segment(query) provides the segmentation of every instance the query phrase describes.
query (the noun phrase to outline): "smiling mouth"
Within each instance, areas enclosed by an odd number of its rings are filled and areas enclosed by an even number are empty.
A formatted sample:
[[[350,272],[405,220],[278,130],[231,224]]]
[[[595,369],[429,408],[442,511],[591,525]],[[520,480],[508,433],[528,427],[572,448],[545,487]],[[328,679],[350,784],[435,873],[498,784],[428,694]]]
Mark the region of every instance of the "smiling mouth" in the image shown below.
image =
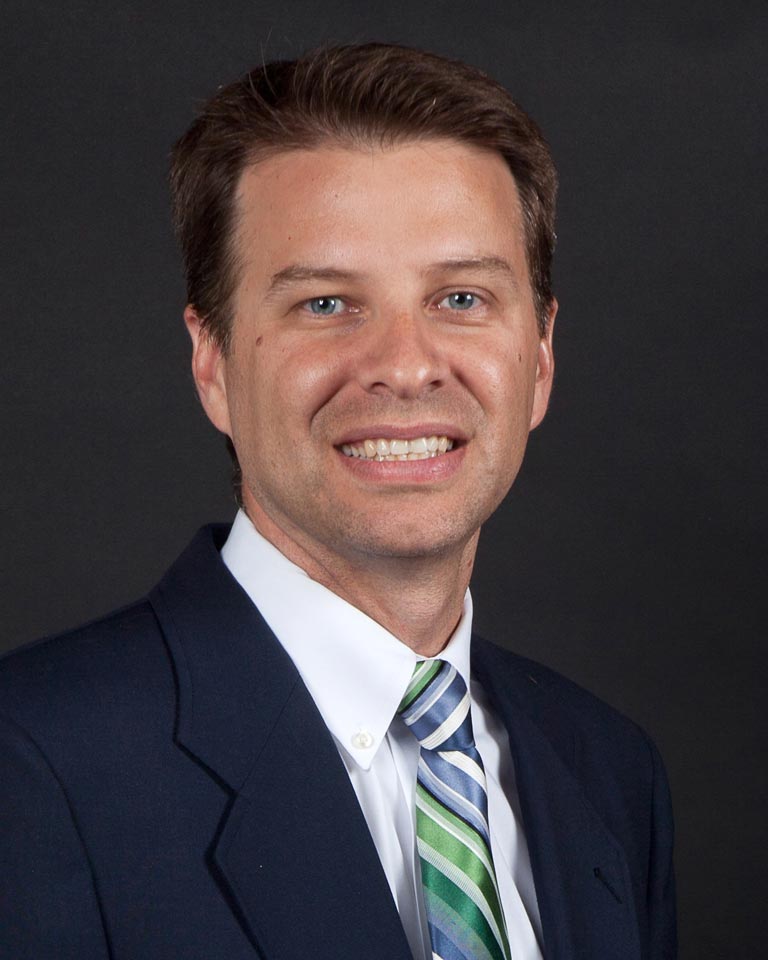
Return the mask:
[[[377,461],[395,461],[424,460],[438,457],[450,451],[454,445],[454,441],[446,436],[433,435],[428,437],[419,437],[411,439],[365,439],[353,444],[343,444],[340,449],[345,456]]]

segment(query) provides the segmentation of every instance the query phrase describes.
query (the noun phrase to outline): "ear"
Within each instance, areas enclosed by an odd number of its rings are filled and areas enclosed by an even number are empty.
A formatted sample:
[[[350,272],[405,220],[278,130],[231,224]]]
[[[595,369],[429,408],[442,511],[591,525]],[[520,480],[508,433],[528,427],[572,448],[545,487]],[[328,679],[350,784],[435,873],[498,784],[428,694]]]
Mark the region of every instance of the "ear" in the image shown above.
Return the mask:
[[[553,298],[548,308],[548,315],[545,335],[541,337],[538,347],[536,377],[534,389],[534,397],[530,423],[530,430],[534,429],[543,419],[547,409],[552,387],[554,374],[554,359],[552,342],[554,323],[558,308],[557,300]]]
[[[184,312],[184,321],[192,341],[192,372],[200,400],[209,419],[217,429],[231,437],[231,429],[225,377],[226,361],[220,346],[207,332],[203,327],[203,322],[192,305],[187,305]]]

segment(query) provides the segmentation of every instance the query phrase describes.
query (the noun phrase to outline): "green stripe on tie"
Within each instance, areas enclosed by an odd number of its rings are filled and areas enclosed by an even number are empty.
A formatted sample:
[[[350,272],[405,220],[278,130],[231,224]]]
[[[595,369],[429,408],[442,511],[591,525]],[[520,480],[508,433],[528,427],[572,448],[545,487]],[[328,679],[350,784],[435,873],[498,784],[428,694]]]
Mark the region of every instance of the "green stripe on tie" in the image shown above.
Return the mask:
[[[451,907],[455,914],[481,941],[493,960],[507,960],[508,954],[504,953],[488,921],[475,902],[468,898],[461,888],[430,863],[422,860],[422,880],[425,887],[436,898]]]
[[[431,662],[425,661],[417,665],[408,687],[399,707],[400,711],[404,710],[416,699],[420,696],[422,692],[432,681],[441,668],[441,661],[435,661]]]
[[[494,883],[488,883],[489,872],[486,858],[481,858],[466,844],[444,829],[439,822],[426,816],[422,810],[417,810],[417,836],[433,849],[437,850],[453,864],[477,886],[492,913],[497,927],[501,931],[504,926],[503,916]]]

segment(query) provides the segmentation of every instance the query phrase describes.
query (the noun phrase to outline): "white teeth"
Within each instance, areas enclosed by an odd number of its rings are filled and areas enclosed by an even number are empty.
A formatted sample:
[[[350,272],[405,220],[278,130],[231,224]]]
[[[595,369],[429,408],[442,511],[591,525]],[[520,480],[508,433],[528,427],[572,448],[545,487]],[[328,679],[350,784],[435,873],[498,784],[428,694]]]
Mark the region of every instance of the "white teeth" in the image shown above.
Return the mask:
[[[420,437],[409,440],[396,439],[388,440],[382,438],[376,439],[366,439],[357,444],[343,444],[341,448],[345,456],[388,461],[401,460],[399,461],[433,458],[452,449],[453,441],[446,436],[438,436],[434,435],[429,437]]]

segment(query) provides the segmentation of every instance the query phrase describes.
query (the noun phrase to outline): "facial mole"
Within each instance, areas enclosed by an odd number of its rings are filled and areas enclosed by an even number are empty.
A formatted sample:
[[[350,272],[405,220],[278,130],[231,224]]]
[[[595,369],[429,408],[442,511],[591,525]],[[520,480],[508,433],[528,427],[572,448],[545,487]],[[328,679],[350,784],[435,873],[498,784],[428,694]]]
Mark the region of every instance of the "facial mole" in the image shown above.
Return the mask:
[[[263,340],[263,336],[259,335],[256,340],[255,344],[257,347],[261,345]]]
[[[521,363],[522,361],[522,356],[520,352],[518,352],[517,357],[518,363]]]

